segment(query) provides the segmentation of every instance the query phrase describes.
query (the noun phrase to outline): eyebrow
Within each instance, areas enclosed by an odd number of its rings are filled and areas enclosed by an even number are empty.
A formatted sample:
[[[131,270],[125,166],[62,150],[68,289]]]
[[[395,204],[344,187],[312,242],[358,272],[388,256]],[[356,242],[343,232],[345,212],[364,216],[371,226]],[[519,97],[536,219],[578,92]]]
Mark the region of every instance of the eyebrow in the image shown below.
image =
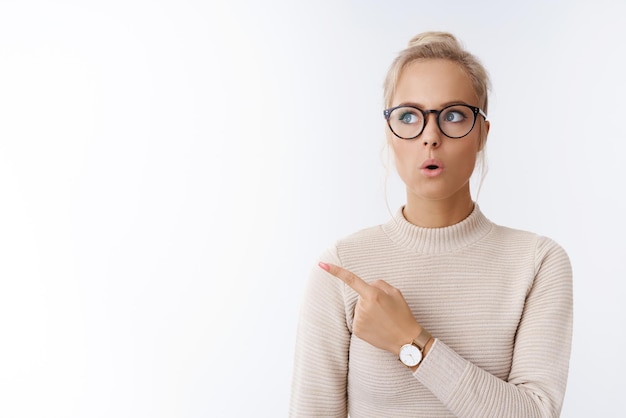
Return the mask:
[[[452,101],[446,102],[440,105],[440,108],[444,108],[448,106],[455,105],[460,105],[458,104],[474,106],[461,100],[454,100],[456,101]],[[423,106],[421,104],[414,102],[403,102],[393,107],[400,106],[407,106],[416,107],[420,109],[425,110]]]

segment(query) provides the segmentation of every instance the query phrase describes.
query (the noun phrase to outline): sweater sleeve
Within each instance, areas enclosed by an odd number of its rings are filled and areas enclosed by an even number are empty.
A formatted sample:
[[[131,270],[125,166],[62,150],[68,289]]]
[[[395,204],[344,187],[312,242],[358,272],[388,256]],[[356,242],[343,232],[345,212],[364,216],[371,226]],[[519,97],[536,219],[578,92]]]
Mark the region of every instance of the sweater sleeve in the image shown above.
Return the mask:
[[[351,335],[347,325],[343,282],[330,276],[315,265],[311,272],[301,308],[296,339],[289,417],[347,417],[347,389],[348,355]],[[321,261],[341,265],[335,251],[328,250],[321,256]]]
[[[506,382],[468,362],[441,341],[437,340],[426,358],[414,374],[415,378],[428,388],[453,413],[459,417],[559,417],[565,392],[569,363],[573,317],[572,308],[572,274],[569,260],[562,248],[549,239],[540,238],[536,249],[535,276],[532,286],[528,291],[522,316],[517,331],[510,374]]]

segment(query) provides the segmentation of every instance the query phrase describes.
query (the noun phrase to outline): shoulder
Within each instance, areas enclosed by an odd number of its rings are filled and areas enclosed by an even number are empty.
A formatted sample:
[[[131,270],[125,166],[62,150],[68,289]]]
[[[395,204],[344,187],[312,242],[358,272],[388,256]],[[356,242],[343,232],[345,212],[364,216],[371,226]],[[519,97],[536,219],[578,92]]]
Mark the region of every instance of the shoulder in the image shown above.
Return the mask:
[[[373,264],[381,260],[381,253],[388,253],[385,249],[389,250],[393,245],[382,230],[382,224],[361,229],[333,241],[325,248],[320,257],[319,261],[330,263],[340,266],[349,270],[365,279],[370,271]]]
[[[381,225],[377,225],[375,226],[367,227],[348,235],[341,238],[336,241],[336,246],[341,246],[362,245],[373,242],[380,239],[385,236]]]
[[[381,225],[377,225],[364,228],[355,232],[340,238],[335,241],[331,248],[336,255],[339,261],[345,257],[348,257],[352,254],[357,254],[370,253],[381,246],[388,238],[384,232]]]
[[[551,238],[537,233],[525,230],[513,228],[496,224],[494,223],[491,233],[498,238],[503,239],[511,243],[527,243],[534,246],[538,252],[549,250],[558,250],[563,251],[562,247],[557,242]]]
[[[539,269],[546,260],[557,260],[561,264],[569,266],[570,262],[566,250],[557,242],[551,238],[534,232],[502,226],[495,224],[492,230],[492,238],[505,248],[513,250],[517,249],[521,250],[522,248],[533,253],[535,264],[535,270]]]

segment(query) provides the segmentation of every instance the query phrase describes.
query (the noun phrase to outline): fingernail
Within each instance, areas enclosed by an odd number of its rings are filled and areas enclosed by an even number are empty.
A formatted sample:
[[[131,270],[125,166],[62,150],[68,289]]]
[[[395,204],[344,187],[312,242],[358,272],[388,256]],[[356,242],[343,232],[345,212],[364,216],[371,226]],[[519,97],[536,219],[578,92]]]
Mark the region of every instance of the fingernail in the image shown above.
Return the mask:
[[[328,264],[321,262],[319,262],[318,265],[323,269],[326,271],[329,271],[330,270],[330,266]]]

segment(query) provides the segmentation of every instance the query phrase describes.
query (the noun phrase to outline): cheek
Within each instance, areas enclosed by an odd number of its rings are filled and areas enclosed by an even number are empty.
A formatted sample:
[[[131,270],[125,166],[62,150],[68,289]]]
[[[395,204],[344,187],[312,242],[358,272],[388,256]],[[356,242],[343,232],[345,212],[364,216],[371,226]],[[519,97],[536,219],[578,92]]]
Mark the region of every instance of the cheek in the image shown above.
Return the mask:
[[[471,143],[466,147],[458,152],[456,156],[457,163],[458,168],[462,171],[465,176],[470,177],[475,167],[477,161],[478,151],[478,141],[474,142],[476,143]]]

